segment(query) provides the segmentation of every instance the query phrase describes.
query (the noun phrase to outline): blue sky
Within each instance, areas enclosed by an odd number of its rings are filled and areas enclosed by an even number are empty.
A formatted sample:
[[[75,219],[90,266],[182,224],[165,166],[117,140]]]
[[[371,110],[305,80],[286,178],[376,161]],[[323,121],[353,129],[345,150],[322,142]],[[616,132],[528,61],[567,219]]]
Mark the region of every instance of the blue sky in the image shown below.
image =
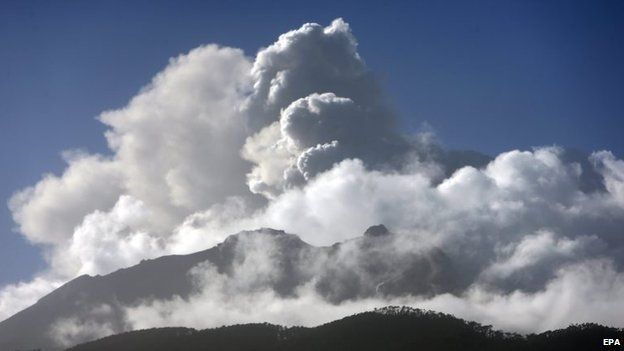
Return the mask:
[[[93,118],[103,110],[121,107],[168,62],[169,58],[206,42],[241,48],[249,55],[274,41],[279,34],[308,22],[328,23],[341,16],[351,25],[360,45],[360,55],[380,78],[407,131],[419,129],[424,122],[431,126],[444,144],[452,148],[471,149],[494,155],[505,150],[555,144],[587,150],[609,149],[620,157],[624,154],[624,119],[624,3],[617,1],[411,1],[380,4],[357,2],[237,2],[149,1],[99,2],[71,1],[61,2],[5,1],[0,4],[0,159],[3,166],[0,181],[0,196],[4,202],[18,189],[34,184],[45,172],[61,172],[64,165],[60,155],[61,150],[80,148],[93,152],[107,153],[102,125]],[[44,266],[40,253],[15,233],[8,209],[4,205],[0,212],[0,285],[27,278]]]

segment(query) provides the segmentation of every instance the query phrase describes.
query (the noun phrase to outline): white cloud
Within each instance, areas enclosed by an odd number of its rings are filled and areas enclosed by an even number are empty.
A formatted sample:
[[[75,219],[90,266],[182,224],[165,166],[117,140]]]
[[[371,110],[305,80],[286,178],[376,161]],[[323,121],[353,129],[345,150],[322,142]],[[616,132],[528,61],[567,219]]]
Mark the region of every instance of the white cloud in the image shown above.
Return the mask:
[[[23,309],[28,307],[36,302],[41,297],[54,289],[58,288],[63,282],[59,280],[55,280],[40,276],[35,278],[28,282],[22,282],[5,286],[0,291],[0,320],[3,320],[18,312]]]
[[[53,261],[54,268],[60,271],[68,271],[68,274],[76,276],[86,274],[92,275],[107,274],[117,269],[134,265],[145,259],[157,257],[166,253],[162,244],[162,239],[150,234],[147,230],[150,217],[148,212],[143,203],[124,194],[109,212],[96,211],[86,216],[81,224],[75,230],[68,249],[57,253]]]
[[[612,153],[607,151],[602,151],[592,154],[590,158],[594,163],[603,177],[606,188],[613,197],[614,200],[624,207],[624,161],[616,159]]]
[[[60,177],[48,174],[34,186],[29,187],[17,193],[11,198],[9,205],[20,232],[33,243],[56,244],[61,244],[70,239],[74,228],[81,222],[84,216],[99,208],[107,208],[113,205],[121,193],[121,179],[117,165],[109,160],[97,155],[87,155],[80,153],[66,153],[65,158],[69,166]]]
[[[59,280],[66,281],[82,273],[103,274],[165,252],[160,243],[188,215],[223,201],[233,195],[244,196],[250,194],[244,181],[249,167],[238,155],[246,137],[246,119],[238,110],[250,89],[251,64],[240,50],[209,45],[198,48],[176,58],[129,102],[124,108],[103,113],[99,119],[110,127],[106,136],[113,154],[109,157],[67,151],[63,156],[69,165],[61,176],[46,175],[35,185],[17,192],[8,203],[20,233],[35,244],[43,244],[50,267],[32,282],[3,288],[0,304],[0,316],[7,316],[27,306],[57,286]]]
[[[156,245],[154,236],[166,236],[188,215],[224,200],[230,196],[249,194],[244,182],[248,164],[237,155],[245,140],[245,120],[238,110],[248,90],[251,64],[241,51],[212,45],[198,48],[176,58],[122,109],[104,112],[99,119],[111,128],[106,134],[113,155],[109,157],[73,152],[64,153],[68,166],[61,176],[47,175],[35,185],[18,192],[11,198],[9,205],[20,232],[33,243],[48,244],[52,265],[68,278],[80,273],[108,272],[136,261],[128,256],[151,256]],[[129,237],[110,250],[105,250],[97,245],[113,242],[119,231],[128,227],[118,205],[111,214],[103,214],[114,206],[121,195],[121,201],[129,196],[141,202],[148,217],[141,227],[141,232]],[[71,254],[66,255],[69,246]]]
[[[255,131],[277,120],[280,112],[294,101],[315,93],[331,92],[338,96],[351,99],[357,103],[365,103],[369,106],[382,106],[382,98],[378,84],[357,53],[357,43],[348,25],[341,19],[336,19],[327,27],[312,23],[307,23],[300,28],[281,35],[277,41],[259,52],[251,70],[254,81],[254,89],[245,106],[246,110],[253,115],[251,125]]]
[[[246,136],[246,120],[238,110],[250,86],[249,71],[252,65],[240,50],[207,45],[193,50],[172,60],[168,66],[123,109],[105,112],[99,118],[112,129],[105,134],[123,173],[124,186],[127,193],[140,200],[154,213],[153,220],[156,230],[169,231],[179,223],[186,215],[220,202],[233,195],[247,195],[248,191],[244,183],[248,164],[238,156]]]
[[[84,320],[74,317],[61,318],[55,321],[50,331],[50,336],[56,341],[57,345],[65,347],[73,346],[80,343],[97,339],[113,334],[115,329],[111,323],[105,321],[106,317],[110,315],[112,311],[111,307],[107,305],[103,305],[93,307],[89,314],[91,318]]]
[[[619,307],[624,303],[624,274],[618,271],[609,260],[588,260],[559,269],[556,273],[556,278],[551,281],[540,291],[531,294],[519,291],[508,294],[499,294],[486,291],[477,287],[459,298],[448,294],[436,296],[432,299],[419,302],[417,306],[453,314],[469,320],[476,320],[502,329],[523,332],[539,332],[567,326],[574,323],[598,323],[606,325],[620,326],[624,324]]]

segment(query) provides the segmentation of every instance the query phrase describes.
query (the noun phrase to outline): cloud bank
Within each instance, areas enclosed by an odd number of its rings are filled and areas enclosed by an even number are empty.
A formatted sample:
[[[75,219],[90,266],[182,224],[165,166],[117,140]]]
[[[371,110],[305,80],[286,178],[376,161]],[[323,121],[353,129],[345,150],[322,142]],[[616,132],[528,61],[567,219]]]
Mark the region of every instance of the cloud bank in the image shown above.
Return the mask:
[[[390,243],[367,249],[345,244],[329,264],[326,257],[313,257],[306,263],[307,280],[286,297],[270,285],[284,274],[275,262],[276,247],[270,243],[248,244],[239,263],[226,275],[207,263],[189,271],[197,290],[191,297],[147,301],[135,306],[125,306],[128,328],[174,325],[201,327],[255,321],[311,325],[376,306],[402,304],[433,309],[519,331],[537,331],[586,320],[624,326],[624,317],[614,312],[624,304],[624,162],[605,150],[580,159],[568,151],[554,146],[505,152],[491,159],[475,153],[448,151],[427,135],[403,135],[377,81],[357,52],[357,43],[347,23],[339,19],[326,26],[308,24],[285,34],[251,59],[240,50],[212,45],[202,46],[176,58],[121,109],[103,112],[98,119],[108,127],[106,135],[111,155],[94,155],[77,152],[64,153],[68,168],[60,175],[46,175],[37,184],[17,192],[8,203],[20,233],[33,243],[45,247],[49,268],[32,281],[6,286],[0,293],[0,319],[9,317],[61,283],[82,274],[105,274],[160,255],[189,253],[214,246],[235,232],[263,227],[279,228],[298,235],[309,244],[326,246],[358,237],[370,225],[384,223],[395,235]],[[455,289],[423,293],[387,294],[384,289],[410,270],[400,259],[409,253],[440,250],[456,270]],[[88,337],[102,322],[98,313],[91,321],[64,319],[51,328],[62,345]],[[318,291],[324,279],[334,285],[349,279],[358,283],[332,295]],[[386,271],[372,274],[375,267]]]

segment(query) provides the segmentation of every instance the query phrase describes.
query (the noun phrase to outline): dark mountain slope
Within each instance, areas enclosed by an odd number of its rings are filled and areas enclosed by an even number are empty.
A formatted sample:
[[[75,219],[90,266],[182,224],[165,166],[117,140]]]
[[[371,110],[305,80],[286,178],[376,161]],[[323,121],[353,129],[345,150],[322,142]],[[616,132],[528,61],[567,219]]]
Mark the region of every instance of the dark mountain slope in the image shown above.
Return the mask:
[[[209,261],[217,267],[219,271],[227,271],[233,262],[236,243],[241,236],[271,236],[277,238],[276,242],[291,253],[312,248],[296,236],[269,229],[265,229],[253,232],[244,232],[231,236],[216,247],[189,255],[172,255],[144,261],[137,265],[114,272],[104,276],[80,276],[40,299],[37,303],[0,323],[0,350],[45,348],[50,349],[57,349],[54,345],[59,343],[49,334],[54,323],[65,318],[90,319],[96,318],[109,324],[116,333],[124,330],[124,323],[121,310],[122,306],[132,305],[142,299],[151,298],[166,299],[177,295],[185,298],[192,292],[193,284],[187,273],[192,268],[203,262]],[[109,306],[104,315],[94,316],[94,310],[101,306]]]
[[[266,324],[239,325],[199,331],[191,329],[175,328],[153,329],[126,333],[105,338],[68,349],[68,351],[102,351],[106,350],[131,351],[201,351],[215,350],[222,351],[304,351],[313,350],[334,351],[356,350],[360,351],[375,350],[399,351],[406,350],[455,350],[474,351],[501,350],[509,351],[520,350],[593,350],[602,348],[602,338],[624,338],[624,330],[589,324],[572,326],[565,329],[535,335],[523,336],[495,331],[490,327],[462,320],[449,315],[406,308],[390,307],[373,312],[366,312],[313,328],[292,327],[288,328]]]
[[[424,295],[435,293],[458,291],[450,259],[439,249],[408,250],[388,257],[387,252],[395,252],[389,245],[396,245],[396,236],[380,225],[372,228],[363,236],[328,247],[314,247],[302,241],[298,236],[271,229],[242,232],[228,237],[224,242],[210,249],[188,255],[174,255],[143,261],[139,264],[104,276],[80,276],[39,300],[36,304],[0,323],[0,350],[44,348],[48,350],[56,350],[73,343],[91,340],[103,335],[90,330],[74,335],[66,335],[53,328],[68,321],[77,325],[106,325],[108,334],[128,331],[124,318],[123,309],[147,299],[169,299],[175,296],[186,298],[198,289],[189,271],[203,263],[212,266],[221,274],[236,279],[235,272],[248,257],[267,261],[276,273],[264,288],[271,289],[281,296],[294,295],[297,287],[316,279],[315,290],[329,301],[336,303],[353,298],[377,296]]]

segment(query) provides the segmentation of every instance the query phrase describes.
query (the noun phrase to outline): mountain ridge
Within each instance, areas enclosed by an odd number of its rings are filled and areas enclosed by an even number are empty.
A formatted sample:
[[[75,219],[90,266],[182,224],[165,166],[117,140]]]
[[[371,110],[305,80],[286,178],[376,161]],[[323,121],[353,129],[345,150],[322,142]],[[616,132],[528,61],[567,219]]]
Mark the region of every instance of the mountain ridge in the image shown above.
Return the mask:
[[[373,350],[468,350],[537,350],[587,350],[601,347],[603,338],[623,338],[624,329],[612,328],[590,323],[582,324],[538,334],[523,335],[495,330],[490,326],[468,321],[446,314],[400,306],[388,306],[383,308],[360,313],[314,327],[286,327],[265,323],[234,325],[202,330],[187,328],[156,328],[129,332],[107,337],[71,347],[66,351],[102,351],[106,350],[127,351],[201,350],[240,351],[253,350],[257,351],[322,350],[328,351],[354,349],[362,351]]]
[[[107,325],[110,333],[118,333],[127,330],[123,307],[135,305],[146,300],[166,300],[175,296],[186,299],[197,291],[196,283],[189,275],[193,268],[205,263],[215,268],[218,273],[228,277],[234,275],[238,264],[255,255],[265,255],[278,273],[276,278],[269,281],[266,287],[282,297],[295,296],[297,287],[314,280],[314,290],[329,302],[338,303],[352,298],[383,295],[396,296],[407,294],[425,294],[442,291],[453,292],[450,261],[442,251],[431,250],[405,253],[398,262],[396,257],[385,257],[377,250],[380,245],[393,245],[394,236],[383,226],[372,227],[383,235],[365,235],[330,246],[311,246],[296,235],[269,228],[241,232],[229,236],[221,243],[211,248],[186,255],[169,255],[143,261],[133,266],[119,269],[109,274],[96,276],[82,275],[68,282],[40,299],[35,304],[0,322],[0,350],[48,348],[55,351],[75,338],[85,341],[99,336],[95,334],[68,335],[67,340],[58,338],[59,332],[54,329],[59,323],[70,322],[78,325],[93,322]],[[345,251],[356,257],[353,266],[367,274],[363,278],[351,268],[337,265]],[[314,271],[309,269],[310,262],[316,262],[322,267]]]

